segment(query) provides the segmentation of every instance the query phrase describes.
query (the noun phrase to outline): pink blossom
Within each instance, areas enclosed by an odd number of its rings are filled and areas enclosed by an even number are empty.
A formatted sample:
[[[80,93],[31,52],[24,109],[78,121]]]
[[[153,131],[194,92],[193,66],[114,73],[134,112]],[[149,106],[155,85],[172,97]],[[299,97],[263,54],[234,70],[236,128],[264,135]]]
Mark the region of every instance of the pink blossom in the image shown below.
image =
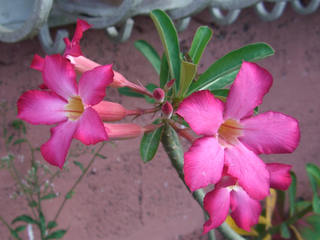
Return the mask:
[[[184,156],[184,164],[185,182],[192,191],[206,186],[210,184],[216,184],[221,178],[224,165],[229,176],[236,178],[238,183],[251,198],[258,200],[265,198],[269,193],[270,182],[269,173],[265,164],[258,156],[258,154],[289,153],[295,150],[299,141],[300,134],[297,120],[286,115],[276,112],[268,112],[253,116],[254,108],[262,103],[263,96],[268,92],[272,84],[272,76],[264,69],[253,63],[243,62],[239,72],[231,88],[225,104],[207,90],[195,92],[183,101],[176,112],[185,119],[196,133],[203,136],[195,141]]]
[[[262,209],[258,200],[253,198],[237,183],[237,179],[230,176],[224,173],[223,176],[212,191],[206,194],[204,201],[204,208],[208,213],[210,217],[208,221],[204,224],[203,229],[204,234],[210,231],[210,230],[219,226],[224,222],[229,213],[229,209],[231,209],[231,216],[235,221],[237,225],[247,231],[250,231],[252,226],[258,223],[259,217]],[[270,184],[273,188],[281,190],[286,190],[291,184],[290,170],[291,166],[290,165],[275,163],[267,164],[267,166],[271,180]]]
[[[41,152],[45,160],[51,164],[62,168],[64,164],[66,156],[73,137],[87,145],[92,144],[109,139],[101,119],[99,117],[98,113],[94,110],[94,106],[100,103],[104,99],[106,86],[112,82],[113,75],[112,66],[108,65],[98,67],[84,73],[81,77],[78,85],[76,79],[76,74],[72,66],[68,60],[59,55],[46,56],[41,65],[44,83],[48,87],[48,91],[36,90],[28,91],[22,94],[18,101],[18,117],[32,124],[58,124],[51,129],[51,136],[49,140],[41,146]]]

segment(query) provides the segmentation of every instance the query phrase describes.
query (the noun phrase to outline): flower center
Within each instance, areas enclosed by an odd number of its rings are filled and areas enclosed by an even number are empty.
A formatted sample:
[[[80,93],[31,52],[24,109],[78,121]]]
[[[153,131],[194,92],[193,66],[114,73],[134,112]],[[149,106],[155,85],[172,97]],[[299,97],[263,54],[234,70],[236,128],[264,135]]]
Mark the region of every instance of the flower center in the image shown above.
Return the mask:
[[[228,119],[222,124],[218,130],[218,137],[220,145],[227,147],[236,143],[237,142],[237,138],[242,135],[242,128],[238,121],[232,119]]]
[[[68,104],[65,105],[65,110],[67,113],[67,117],[71,120],[76,120],[80,117],[84,110],[84,106],[80,97],[81,96],[76,96],[69,98],[68,103]]]

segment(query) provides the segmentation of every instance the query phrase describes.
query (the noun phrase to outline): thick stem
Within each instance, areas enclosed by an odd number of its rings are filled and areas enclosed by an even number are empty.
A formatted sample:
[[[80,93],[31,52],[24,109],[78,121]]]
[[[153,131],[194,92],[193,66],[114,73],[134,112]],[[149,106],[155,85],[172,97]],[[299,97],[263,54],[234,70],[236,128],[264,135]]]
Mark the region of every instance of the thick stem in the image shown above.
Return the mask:
[[[82,173],[76,181],[72,186],[70,190],[67,193],[56,214],[53,221],[56,221],[58,218],[68,199],[70,199],[70,197],[68,197],[69,194],[74,192],[75,189],[79,183],[80,183],[84,176],[85,176],[92,165],[97,157],[104,146],[105,144],[105,142],[103,142],[96,152],[94,154],[87,166],[82,172]]]
[[[184,162],[183,152],[182,147],[179,141],[179,137],[177,135],[175,131],[169,124],[165,124],[163,133],[161,141],[168,156],[172,164],[176,170],[181,180],[185,183],[184,180],[183,166]],[[235,232],[230,228],[228,224],[224,223],[217,228],[227,239],[234,240],[244,240],[246,239]],[[203,209],[203,200],[206,193],[201,189],[193,192],[193,196],[195,200],[196,200],[199,204]]]

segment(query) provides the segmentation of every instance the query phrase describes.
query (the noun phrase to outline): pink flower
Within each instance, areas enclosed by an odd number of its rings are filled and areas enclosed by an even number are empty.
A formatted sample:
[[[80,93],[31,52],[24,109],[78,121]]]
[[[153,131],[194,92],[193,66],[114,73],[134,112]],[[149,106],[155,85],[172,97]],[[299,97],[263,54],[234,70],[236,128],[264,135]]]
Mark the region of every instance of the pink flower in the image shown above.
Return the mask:
[[[82,75],[77,86],[76,75],[74,69],[68,60],[59,55],[52,55],[45,58],[43,62],[42,71],[44,83],[48,88],[48,91],[34,90],[25,92],[18,100],[18,117],[32,124],[59,124],[51,129],[51,136],[49,140],[41,146],[41,152],[45,160],[51,164],[62,168],[64,164],[66,156],[73,137],[87,145],[92,144],[109,139],[103,124],[97,113],[93,108],[97,104],[102,101],[105,95],[106,86],[112,82],[113,74],[111,65],[101,66],[86,72]]]
[[[269,90],[272,84],[272,76],[264,69],[253,63],[243,62],[239,72],[231,88],[225,104],[207,90],[193,93],[180,104],[177,113],[185,119],[196,133],[204,136],[196,140],[184,156],[184,170],[186,183],[192,191],[218,182],[222,175],[222,171],[225,165],[228,175],[237,179],[238,183],[252,199],[260,200],[268,195],[270,183],[269,174],[265,164],[257,155],[263,153],[267,154],[276,153],[288,153],[295,150],[299,141],[299,128],[297,120],[281,113],[273,112],[268,112],[253,116],[253,109],[262,103],[262,98]]]
[[[253,198],[237,183],[237,179],[223,173],[223,176],[212,191],[206,194],[204,201],[204,209],[208,212],[210,219],[203,225],[203,235],[212,229],[217,227],[223,223],[229,213],[229,207],[231,210],[231,216],[235,221],[237,225],[247,231],[250,231],[252,226],[258,223],[259,218],[261,211],[261,207],[259,201]],[[272,180],[270,184],[274,189],[285,190],[290,186],[291,182],[290,173],[289,173],[291,166],[289,165],[276,163],[266,164]]]

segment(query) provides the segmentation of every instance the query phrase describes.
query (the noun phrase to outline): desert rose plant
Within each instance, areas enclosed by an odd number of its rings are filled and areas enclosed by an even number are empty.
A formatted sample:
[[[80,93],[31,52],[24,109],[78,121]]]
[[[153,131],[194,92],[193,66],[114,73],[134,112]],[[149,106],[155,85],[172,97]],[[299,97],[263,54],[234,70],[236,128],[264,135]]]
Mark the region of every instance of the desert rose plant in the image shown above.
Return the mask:
[[[260,159],[259,154],[290,153],[296,149],[299,143],[300,133],[298,121],[292,117],[281,113],[270,111],[258,114],[258,107],[271,87],[273,80],[272,76],[267,70],[253,62],[273,55],[274,51],[269,45],[262,43],[251,44],[230,52],[216,61],[202,73],[198,73],[198,66],[202,55],[212,35],[212,30],[205,26],[199,27],[188,52],[181,54],[177,33],[173,23],[166,13],[160,10],[153,10],[151,16],[162,42],[164,51],[161,58],[150,44],[143,40],[136,41],[135,46],[149,61],[159,75],[159,85],[151,84],[144,86],[131,82],[124,74],[114,71],[111,64],[104,65],[95,62],[83,55],[80,46],[80,41],[85,31],[91,27],[87,22],[78,19],[75,33],[72,40],[65,39],[66,49],[63,55],[54,55],[42,57],[36,54],[30,66],[41,73],[43,81],[36,90],[30,90],[23,93],[17,102],[18,118],[32,124],[53,125],[50,139],[37,150],[26,138],[7,141],[7,145],[28,144],[32,154],[32,162],[27,181],[15,170],[13,153],[2,158],[2,166],[11,171],[20,189],[26,196],[32,215],[23,214],[17,217],[9,224],[4,218],[0,217],[1,222],[6,226],[15,239],[21,239],[20,234],[26,229],[31,240],[37,228],[41,239],[56,239],[63,238],[67,232],[63,227],[58,229],[58,218],[66,203],[72,196],[76,187],[87,173],[95,159],[103,156],[99,153],[106,142],[113,140],[122,140],[142,136],[140,150],[142,160],[147,163],[153,159],[161,142],[179,176],[200,206],[204,209],[207,220],[203,226],[203,234],[208,234],[209,239],[214,239],[214,229],[218,228],[227,239],[242,239],[246,236],[259,239],[269,239],[273,236],[290,237],[290,230],[298,238],[311,233],[296,226],[304,216],[320,212],[318,190],[320,183],[320,169],[314,165],[307,166],[314,195],[313,202],[304,201],[304,206],[296,201],[295,194],[296,179],[294,173],[290,173],[291,165],[276,163],[265,163]],[[67,166],[69,149],[73,137],[86,145],[102,144],[92,152],[93,156],[86,167],[79,162],[73,161],[81,170],[81,174],[64,197],[62,203],[53,219],[47,219],[42,208],[41,201],[58,197],[47,187]],[[127,109],[118,103],[104,100],[106,91],[109,87],[118,88],[119,93],[129,97],[145,98],[151,107],[144,109]],[[275,207],[283,201],[284,191],[289,188],[290,215],[284,214],[273,219]],[[128,116],[138,117],[150,113],[150,121],[141,126],[128,119]],[[58,168],[55,172],[47,171],[45,176],[40,179],[39,172],[47,169],[45,162]],[[190,144],[187,151],[183,152],[179,138],[185,138]],[[34,151],[40,151],[44,160],[36,161]],[[24,129],[24,123],[18,119],[15,123],[18,130]],[[203,190],[209,185],[212,190],[208,191]],[[15,223],[24,223],[19,227]]]

